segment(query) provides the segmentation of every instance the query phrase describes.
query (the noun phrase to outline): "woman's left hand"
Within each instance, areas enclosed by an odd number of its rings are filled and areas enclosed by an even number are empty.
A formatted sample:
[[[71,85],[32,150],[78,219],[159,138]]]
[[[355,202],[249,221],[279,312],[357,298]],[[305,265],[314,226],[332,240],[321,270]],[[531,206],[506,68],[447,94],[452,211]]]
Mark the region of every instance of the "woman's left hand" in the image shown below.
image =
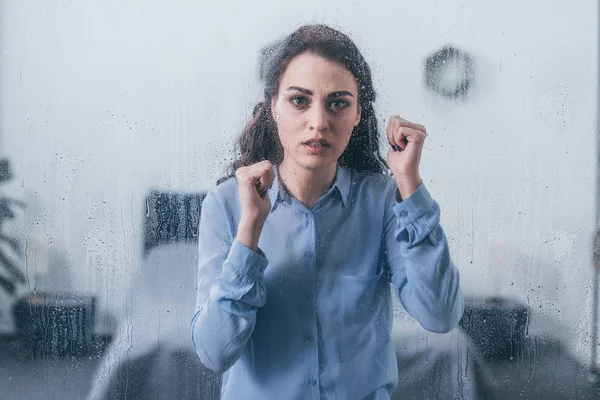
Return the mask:
[[[398,187],[402,199],[406,199],[413,193],[414,193],[421,183],[421,179],[419,173],[419,165],[425,138],[427,134],[424,126],[410,122],[394,114],[389,120],[386,130],[388,141],[391,147],[388,152],[388,165],[391,170]]]

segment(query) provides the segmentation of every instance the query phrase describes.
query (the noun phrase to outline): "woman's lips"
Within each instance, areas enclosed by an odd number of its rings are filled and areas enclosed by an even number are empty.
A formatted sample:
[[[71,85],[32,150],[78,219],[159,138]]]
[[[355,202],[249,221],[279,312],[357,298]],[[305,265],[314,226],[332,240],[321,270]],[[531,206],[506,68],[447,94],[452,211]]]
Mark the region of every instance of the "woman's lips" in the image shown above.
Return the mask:
[[[314,146],[311,145],[307,143],[302,144],[306,149],[309,154],[318,155],[319,155],[323,154],[329,150],[330,146],[330,145],[325,144],[321,144]]]

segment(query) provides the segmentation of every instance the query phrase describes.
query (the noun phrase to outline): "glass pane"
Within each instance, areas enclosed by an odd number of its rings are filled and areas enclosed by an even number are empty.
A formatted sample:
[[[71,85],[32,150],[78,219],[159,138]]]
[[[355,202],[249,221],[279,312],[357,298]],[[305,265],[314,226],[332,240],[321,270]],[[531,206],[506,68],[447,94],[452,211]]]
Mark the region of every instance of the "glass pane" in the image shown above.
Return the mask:
[[[189,1],[17,2],[0,0],[0,394],[1,399],[392,398],[598,398],[598,269],[593,266],[594,236],[598,227],[598,4],[591,1],[518,1],[492,2],[376,1],[354,4],[338,1],[302,3]],[[336,37],[318,49],[319,35],[306,39],[314,51],[302,60],[288,35],[307,24],[324,24],[346,35],[356,47]],[[248,174],[245,187],[229,168],[244,154],[238,166],[250,167],[266,158],[272,162],[253,191]],[[390,169],[380,167],[373,142]],[[407,148],[391,151],[390,140]]]

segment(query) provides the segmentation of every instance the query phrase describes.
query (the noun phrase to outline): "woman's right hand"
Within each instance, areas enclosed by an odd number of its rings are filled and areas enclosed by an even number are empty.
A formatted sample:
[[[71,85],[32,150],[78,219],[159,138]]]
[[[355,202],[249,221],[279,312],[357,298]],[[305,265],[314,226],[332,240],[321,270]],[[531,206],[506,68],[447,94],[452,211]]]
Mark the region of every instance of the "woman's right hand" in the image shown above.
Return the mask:
[[[266,160],[245,167],[241,167],[236,170],[236,178],[238,183],[238,187],[241,209],[241,218],[238,229],[238,239],[241,243],[254,250],[256,250],[260,234],[265,221],[269,214],[271,207],[271,201],[267,191],[271,186],[275,178],[274,170],[270,161]]]

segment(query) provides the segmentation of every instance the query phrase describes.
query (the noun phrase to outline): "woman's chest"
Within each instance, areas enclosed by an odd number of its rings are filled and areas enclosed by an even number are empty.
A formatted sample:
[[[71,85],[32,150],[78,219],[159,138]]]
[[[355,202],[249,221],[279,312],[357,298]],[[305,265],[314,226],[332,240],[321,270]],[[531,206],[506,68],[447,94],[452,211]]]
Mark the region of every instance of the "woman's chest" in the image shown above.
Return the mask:
[[[286,347],[301,349],[308,344],[301,342],[301,338],[314,338],[318,331],[327,348],[334,352],[339,361],[348,361],[356,355],[359,349],[375,348],[374,335],[377,326],[386,326],[382,319],[386,316],[386,305],[389,299],[389,288],[383,268],[381,245],[382,231],[375,221],[346,219],[332,220],[300,216],[296,218],[288,217],[286,224],[278,223],[265,224],[259,245],[269,261],[263,279],[267,293],[265,305],[258,311],[256,334],[275,334],[285,339]]]
[[[293,210],[284,210],[277,215],[272,214],[266,222],[260,237],[259,246],[269,261],[263,280],[268,287],[274,285],[280,288],[288,287],[292,290],[304,281],[314,285],[330,283],[336,276],[371,276],[381,273],[383,229],[381,219],[368,214],[342,213],[335,215],[323,213],[301,212]]]

